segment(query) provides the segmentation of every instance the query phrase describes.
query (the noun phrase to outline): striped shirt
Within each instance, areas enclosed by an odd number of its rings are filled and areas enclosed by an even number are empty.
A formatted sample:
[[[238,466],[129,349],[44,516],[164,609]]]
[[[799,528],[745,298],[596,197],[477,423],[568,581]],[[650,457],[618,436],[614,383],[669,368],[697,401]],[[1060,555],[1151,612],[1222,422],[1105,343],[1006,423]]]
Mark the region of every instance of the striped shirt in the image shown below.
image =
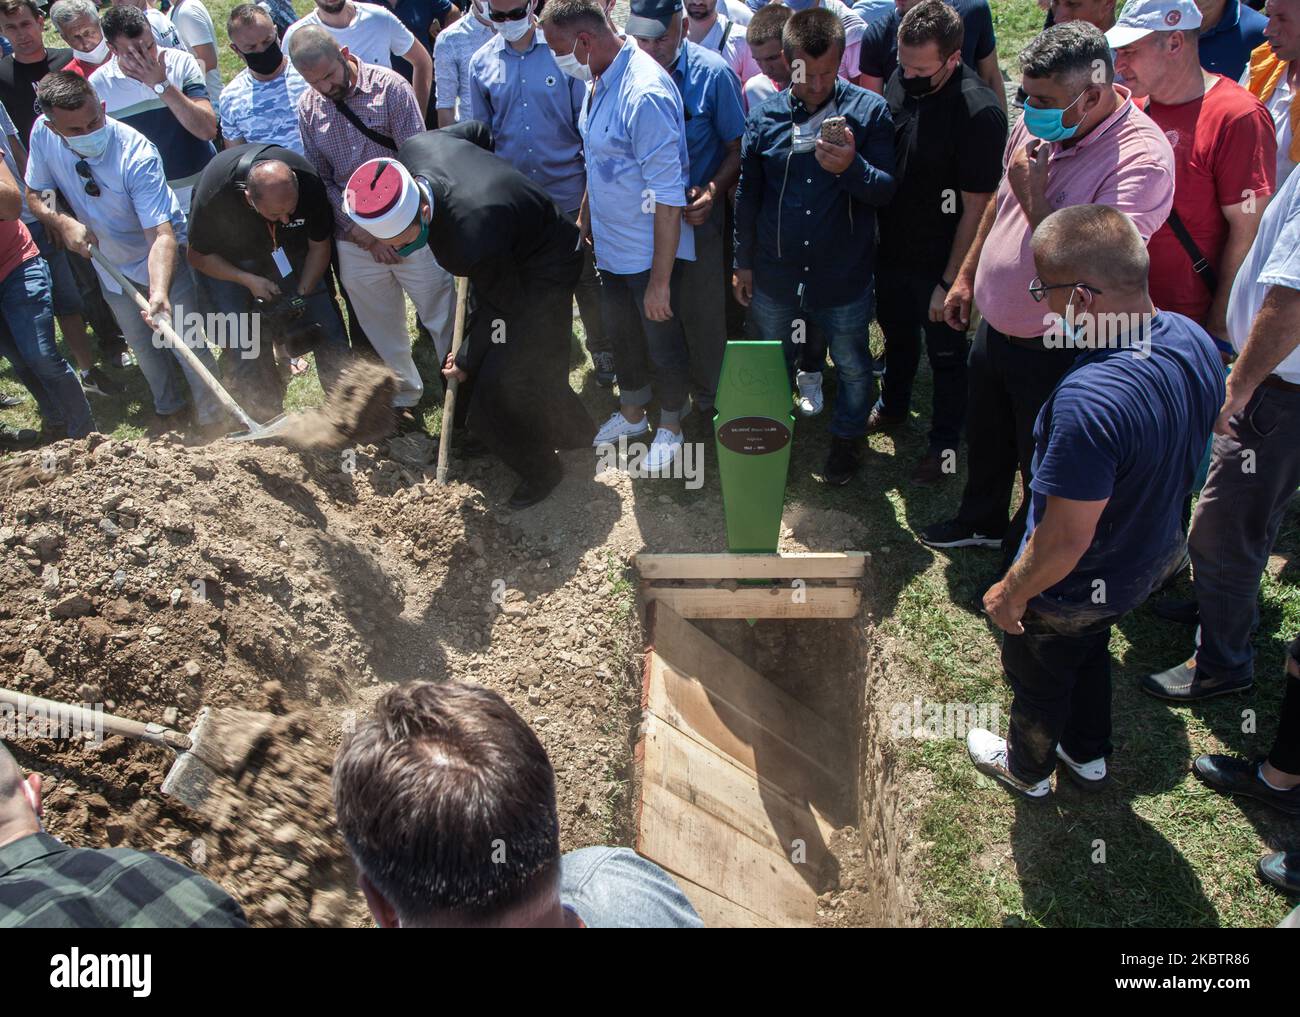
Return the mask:
[[[198,138],[186,128],[152,87],[130,77],[121,70],[117,58],[113,57],[91,75],[90,81],[104,105],[106,114],[134,128],[155,145],[161,155],[168,184],[176,194],[183,211],[188,211],[192,189],[203,169],[217,152],[211,141]],[[158,57],[163,61],[167,80],[190,100],[210,100],[202,68],[193,56],[183,50],[159,48]]]
[[[83,928],[246,928],[248,922],[239,904],[217,885],[175,861],[158,854],[130,849],[73,849],[48,834],[38,832],[0,847],[0,927]]]

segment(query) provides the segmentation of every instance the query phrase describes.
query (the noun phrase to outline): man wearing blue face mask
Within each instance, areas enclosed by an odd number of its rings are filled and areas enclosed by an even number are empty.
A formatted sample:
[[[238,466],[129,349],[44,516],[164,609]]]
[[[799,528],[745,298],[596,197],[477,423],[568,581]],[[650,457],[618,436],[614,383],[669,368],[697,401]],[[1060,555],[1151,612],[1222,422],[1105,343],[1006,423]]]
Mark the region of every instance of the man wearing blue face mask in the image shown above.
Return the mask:
[[[1027,491],[1032,477],[1033,422],[1046,397],[1073,361],[1073,353],[1045,335],[1052,323],[1027,291],[1033,272],[1029,243],[1035,227],[1054,210],[1077,204],[1106,204],[1128,214],[1145,242],[1164,222],[1172,206],[1175,174],[1173,149],[1158,126],[1132,102],[1128,90],[1114,83],[1110,49],[1103,34],[1092,24],[1079,21],[1046,29],[1020,54],[1024,115],[1010,135],[1004,160],[1006,172],[944,301],[944,319],[953,329],[967,329],[973,300],[984,316],[971,351],[968,374],[968,479],[956,518],[927,526],[918,536],[930,547],[1002,547],[1005,567],[1024,533],[1027,499],[1008,524],[1007,515],[1017,470]]]

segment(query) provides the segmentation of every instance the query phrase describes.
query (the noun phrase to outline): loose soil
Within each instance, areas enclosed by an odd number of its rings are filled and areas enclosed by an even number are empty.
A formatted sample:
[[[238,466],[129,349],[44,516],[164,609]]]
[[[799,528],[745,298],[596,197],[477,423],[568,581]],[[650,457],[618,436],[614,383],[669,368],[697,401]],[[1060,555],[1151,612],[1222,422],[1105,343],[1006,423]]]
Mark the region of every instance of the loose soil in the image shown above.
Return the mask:
[[[556,769],[563,847],[632,842],[631,753],[636,726],[642,641],[632,560],[637,551],[718,551],[726,534],[717,491],[684,492],[679,481],[634,481],[615,471],[594,475],[591,453],[565,453],[566,478],[552,498],[523,513],[503,509],[515,478],[491,459],[453,460],[454,484],[433,484],[434,442],[415,435],[327,453],[229,441],[196,448],[167,440],[65,442],[0,463],[0,685],[55,700],[102,703],[107,711],[187,730],[204,705],[267,711],[277,718],[239,783],[221,787],[201,816],[159,794],[171,753],[115,737],[102,741],[12,741],[19,764],[46,775],[46,828],[76,847],[128,845],[176,856],[230,890],[258,925],[362,925],[369,919],[332,819],[328,780],[332,755],[344,731],[391,682],[450,678],[480,683],[502,694],[540,734]],[[863,718],[857,798],[837,839],[838,871],[822,899],[825,925],[908,921],[911,897],[902,881],[891,816],[893,790],[870,713],[868,630],[852,621],[844,653],[817,655],[830,623],[755,628],[757,650],[807,662],[803,674],[824,705]],[[787,509],[782,550],[860,548],[863,526],[844,513],[795,505]]]

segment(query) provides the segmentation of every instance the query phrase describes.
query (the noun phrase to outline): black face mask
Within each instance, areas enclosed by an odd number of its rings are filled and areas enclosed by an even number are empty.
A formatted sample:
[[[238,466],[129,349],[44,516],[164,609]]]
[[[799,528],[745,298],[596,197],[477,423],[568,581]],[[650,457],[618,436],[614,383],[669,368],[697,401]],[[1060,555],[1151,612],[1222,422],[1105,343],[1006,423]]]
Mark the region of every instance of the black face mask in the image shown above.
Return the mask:
[[[910,97],[919,97],[929,93],[932,89],[933,76],[921,77],[911,77],[901,76],[900,81],[905,94]]]
[[[255,53],[246,53],[241,55],[251,71],[258,74],[271,74],[279,68],[283,60],[283,53],[277,39],[272,41],[265,50]]]

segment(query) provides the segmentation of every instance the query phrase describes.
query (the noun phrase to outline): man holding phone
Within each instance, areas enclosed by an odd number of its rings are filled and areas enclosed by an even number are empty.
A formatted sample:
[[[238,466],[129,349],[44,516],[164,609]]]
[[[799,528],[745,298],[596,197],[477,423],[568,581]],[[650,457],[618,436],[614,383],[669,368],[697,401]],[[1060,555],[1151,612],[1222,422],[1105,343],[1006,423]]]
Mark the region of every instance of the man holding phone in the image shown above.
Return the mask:
[[[750,328],[755,338],[782,341],[791,373],[812,329],[825,336],[837,374],[836,404],[831,421],[832,446],[822,475],[828,484],[847,485],[859,468],[858,450],[871,405],[872,376],[868,334],[874,301],[876,210],[894,195],[895,153],[892,121],[884,99],[836,77],[846,38],[839,18],[823,8],[794,13],[783,30],[783,48],[792,67],[800,67],[789,89],[763,101],[750,113],[741,147],[741,172],[736,198],[736,253],[733,285],[738,302],[749,308]]]

